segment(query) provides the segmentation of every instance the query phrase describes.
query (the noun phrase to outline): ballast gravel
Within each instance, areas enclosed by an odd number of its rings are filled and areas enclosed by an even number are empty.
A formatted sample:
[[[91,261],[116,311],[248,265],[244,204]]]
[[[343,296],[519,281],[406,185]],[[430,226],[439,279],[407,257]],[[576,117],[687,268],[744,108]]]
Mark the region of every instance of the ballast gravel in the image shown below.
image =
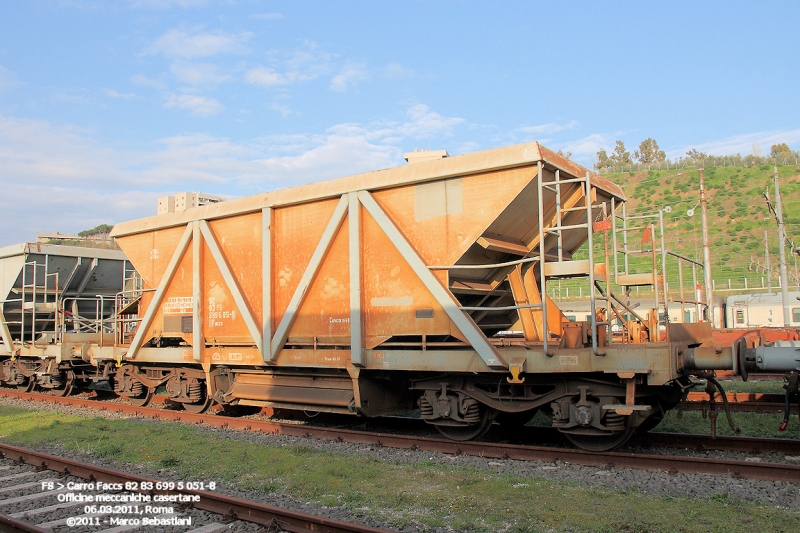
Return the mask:
[[[639,492],[650,495],[707,499],[722,496],[785,508],[800,509],[800,485],[786,482],[737,479],[731,475],[690,474],[653,470],[636,470],[611,466],[599,468],[561,462],[553,463],[481,458],[462,455],[456,456],[433,452],[398,449],[368,445],[199,426],[194,427],[200,431],[209,432],[227,439],[280,446],[308,448],[328,453],[336,453],[368,458],[398,464],[416,464],[424,461],[447,466],[476,468],[483,471],[564,482],[578,485]],[[326,507],[294,499],[284,495],[239,490],[234,487],[224,487],[218,491],[242,498],[345,521],[389,529],[387,525],[354,514],[349,510]],[[759,460],[767,462],[797,463],[799,457],[776,454],[751,455],[739,452],[698,451],[689,449],[659,448],[638,449],[631,447],[625,450],[652,454],[723,457],[734,460]],[[99,416],[110,419],[133,418],[123,414],[78,407],[0,398],[0,404],[24,408],[55,411],[77,416]],[[155,471],[128,464],[122,465],[69,452],[62,447],[39,448],[46,453],[87,461],[157,479],[172,480],[167,472]],[[152,424],[173,423],[149,419],[138,419]],[[414,526],[399,531],[419,531]]]
[[[72,476],[61,477],[57,472],[37,470],[35,466],[16,462],[4,457],[0,462],[0,508],[3,514],[24,522],[43,526],[55,533],[90,533],[116,527],[126,531],[137,531],[114,523],[112,518],[123,522],[129,519],[158,518],[165,520],[165,524],[141,526],[138,530],[162,533],[184,533],[188,530],[220,522],[220,515],[193,508],[183,508],[173,504],[152,504],[158,511],[149,511],[144,503],[124,503],[120,504],[84,502],[73,503],[70,499],[61,498],[67,493],[78,494],[84,498],[104,493],[84,488],[70,489],[70,483],[86,486],[86,480]],[[240,521],[229,524],[226,533],[255,533],[265,530],[256,524]],[[109,512],[95,512],[90,507],[118,508]],[[173,518],[187,522],[179,522],[175,525],[167,525],[166,520]],[[118,509],[135,507],[137,512],[131,513]],[[82,524],[81,520],[98,521],[91,524]],[[77,520],[70,525],[66,521],[70,519]],[[47,482],[53,483],[48,487]]]

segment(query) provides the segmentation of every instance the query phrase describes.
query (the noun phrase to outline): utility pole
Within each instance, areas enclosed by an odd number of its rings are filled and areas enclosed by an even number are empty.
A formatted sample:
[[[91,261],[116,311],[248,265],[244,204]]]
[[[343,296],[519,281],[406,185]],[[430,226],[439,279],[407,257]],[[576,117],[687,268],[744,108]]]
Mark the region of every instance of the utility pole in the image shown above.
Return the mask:
[[[790,246],[792,251],[792,255],[794,260],[794,269],[796,286],[796,290],[800,292],[800,275],[798,269],[797,254],[800,253],[800,248],[796,247],[794,241],[790,241]]]
[[[698,168],[700,187],[701,221],[702,226],[704,278],[705,290],[705,299],[707,304],[708,314],[708,322],[714,327],[714,312],[712,288],[711,263],[710,255],[707,214],[707,202],[705,194],[704,179],[704,168]]]
[[[777,165],[774,168],[774,182],[776,201],[776,217],[778,225],[779,250],[780,272],[782,298],[784,321],[784,326],[789,328],[790,322],[790,315],[788,291],[788,279],[785,254],[785,232],[782,213],[782,202],[779,187]]]
[[[765,241],[765,267],[764,271],[767,277],[768,287],[768,294],[772,294],[771,275],[771,270],[770,266],[768,234],[768,230],[765,230],[764,235]],[[763,286],[763,277],[762,279],[762,288]]]

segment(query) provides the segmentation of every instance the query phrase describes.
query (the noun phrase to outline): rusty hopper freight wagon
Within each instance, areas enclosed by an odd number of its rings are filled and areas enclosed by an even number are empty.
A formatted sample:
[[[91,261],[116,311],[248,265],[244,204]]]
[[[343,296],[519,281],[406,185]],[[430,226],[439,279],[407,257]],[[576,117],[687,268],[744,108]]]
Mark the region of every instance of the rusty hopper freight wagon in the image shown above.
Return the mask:
[[[76,386],[87,386],[96,381],[107,380],[115,368],[113,359],[117,321],[115,317],[123,302],[126,285],[131,295],[138,287],[138,277],[122,251],[83,247],[24,243],[0,248],[0,348],[1,380],[8,384],[30,390],[36,387],[66,396]],[[95,347],[106,346],[106,363],[97,364],[93,357]]]
[[[624,310],[625,302],[613,296],[611,288],[651,285],[658,296],[664,290],[662,270],[669,254],[652,239],[653,271],[642,275],[618,266],[618,249],[635,224],[625,213],[621,188],[534,142],[448,158],[444,152],[411,153],[406,166],[281,190],[116,225],[113,235],[142,278],[144,289],[136,303],[135,330],[118,333],[114,351],[120,365],[113,379],[114,390],[139,404],[147,403],[156,387],[164,385],[170,398],[197,412],[212,404],[267,406],[374,416],[414,407],[446,437],[465,440],[479,436],[495,420],[505,424],[522,423],[540,409],[577,445],[592,449],[610,448],[625,442],[635,428],[652,428],[705,368],[739,369],[745,347],[711,347],[710,324],[670,324],[660,320],[657,310]],[[557,278],[586,277],[592,287],[590,320],[570,323],[547,294],[547,285]],[[623,336],[610,331],[611,315],[625,318]],[[588,258],[573,255],[589,240]],[[597,261],[593,251],[603,243],[606,251]]]

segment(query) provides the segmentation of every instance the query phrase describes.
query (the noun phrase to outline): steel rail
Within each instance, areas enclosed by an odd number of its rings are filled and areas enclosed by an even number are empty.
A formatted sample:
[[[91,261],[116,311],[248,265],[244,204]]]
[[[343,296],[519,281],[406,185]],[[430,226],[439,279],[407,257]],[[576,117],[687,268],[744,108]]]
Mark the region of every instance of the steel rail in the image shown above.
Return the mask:
[[[550,462],[562,462],[601,467],[612,465],[623,468],[693,473],[724,474],[756,479],[800,483],[800,465],[646,454],[625,452],[590,452],[578,449],[485,442],[462,442],[435,438],[371,432],[221,416],[210,414],[196,414],[162,409],[26,393],[5,394],[8,390],[0,389],[0,396],[28,397],[32,400],[42,400],[103,410],[108,410],[160,419],[207,425],[224,429],[252,431],[323,440],[338,440],[359,444],[436,452],[452,455],[466,455],[490,458]],[[770,446],[777,446],[783,439],[764,439],[729,437],[705,438],[698,436],[653,433],[642,440],[652,446],[667,446],[712,449],[723,449],[728,443],[738,451],[767,451]],[[785,444],[780,444],[780,453],[797,453],[798,441],[787,439]],[[554,432],[552,428],[526,426],[525,431],[545,433]],[[737,444],[731,444],[736,440],[742,440]]]
[[[785,409],[785,395],[780,393],[753,393],[727,392],[727,397],[730,410],[734,412],[777,413],[783,413]],[[711,405],[708,394],[704,392],[690,392],[687,397],[687,401],[682,404],[681,409],[695,411],[700,410],[707,411]],[[721,412],[723,404],[722,396],[716,392],[714,398],[715,408]],[[791,411],[796,411],[797,407],[793,403]]]
[[[683,448],[690,449],[741,452],[756,454],[767,452],[778,453],[794,456],[800,456],[800,443],[796,440],[790,439],[744,437],[717,436],[714,440],[705,435],[691,434],[681,434],[661,432],[650,432],[637,438],[637,441],[647,446],[656,447]]]
[[[330,533],[387,533],[387,531],[367,526],[350,523],[241,499],[217,493],[197,490],[163,490],[153,489],[150,493],[167,495],[171,494],[198,495],[200,500],[191,504],[194,508],[211,512],[233,519],[238,519],[267,526],[276,525],[283,531],[306,533],[310,531],[324,531]],[[160,480],[135,475],[107,468],[55,456],[32,450],[0,443],[0,452],[5,457],[59,472],[93,481],[112,483],[136,482],[140,487],[142,482],[156,483]],[[21,531],[38,531],[34,529],[25,529]]]
[[[0,531],[7,533],[52,533],[52,531],[37,527],[38,526],[4,515],[0,514]]]
[[[785,407],[784,395],[780,393],[755,393],[727,392],[729,405],[732,411],[741,412],[755,412],[760,413],[783,412]],[[49,394],[33,393],[24,393],[10,389],[0,388],[0,397],[6,393],[18,394],[22,397],[47,401],[58,397],[72,405],[91,407],[88,405],[82,403],[98,401],[84,397],[61,397]],[[707,410],[710,406],[708,394],[704,392],[690,392],[687,397],[687,401],[683,405],[683,410]],[[151,404],[163,405],[169,401],[163,396],[153,396]],[[719,411],[722,406],[722,397],[716,392],[714,401]],[[126,404],[111,403],[99,401],[104,405],[124,405]],[[793,410],[797,408],[793,406]]]

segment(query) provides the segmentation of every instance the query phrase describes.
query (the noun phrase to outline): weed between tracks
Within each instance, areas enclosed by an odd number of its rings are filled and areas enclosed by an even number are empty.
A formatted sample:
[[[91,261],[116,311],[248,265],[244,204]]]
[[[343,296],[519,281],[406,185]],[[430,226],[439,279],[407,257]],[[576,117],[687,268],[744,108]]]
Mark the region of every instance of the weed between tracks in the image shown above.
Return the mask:
[[[788,427],[784,432],[778,431],[778,427],[783,418],[783,413],[756,413],[732,412],[734,422],[741,428],[741,436],[800,439],[800,420],[797,402],[793,401],[791,408],[791,415]],[[678,419],[678,409],[673,409],[667,413],[662,422],[655,430],[679,433],[710,434],[710,421],[701,412],[693,411],[685,411]],[[783,381],[756,381],[726,380],[721,382],[725,390],[729,392],[774,393],[784,394]],[[735,435],[729,426],[720,402],[717,402],[717,435]]]
[[[798,512],[731,500],[723,493],[703,500],[653,496],[639,492],[592,488],[575,484],[503,474],[475,468],[441,466],[430,461],[412,464],[395,464],[367,458],[325,452],[298,444],[282,446],[227,439],[216,433],[181,424],[165,424],[132,420],[105,420],[0,406],[0,435],[4,442],[28,447],[61,446],[78,453],[111,459],[120,464],[127,463],[168,471],[182,478],[221,481],[239,489],[285,494],[302,501],[348,509],[352,514],[366,516],[397,527],[418,526],[421,531],[437,527],[466,531],[532,532],[536,531],[617,532],[795,531],[800,518]]]
[[[797,414],[796,403],[793,407],[788,427],[784,432],[779,432],[778,427],[783,418],[783,413],[766,414],[739,412],[732,413],[734,423],[741,428],[740,436],[775,438],[800,439],[800,419]],[[701,434],[710,435],[711,427],[709,418],[704,418],[701,411],[684,411],[680,419],[676,409],[667,413],[662,422],[653,430],[659,432]],[[717,429],[717,436],[731,436],[736,435],[730,428],[724,413],[718,406]]]
[[[726,392],[770,393],[774,393],[785,394],[785,389],[783,388],[784,380],[753,381],[753,380],[745,382],[737,379],[735,380],[721,380],[720,382]],[[701,391],[700,387],[693,390]]]

